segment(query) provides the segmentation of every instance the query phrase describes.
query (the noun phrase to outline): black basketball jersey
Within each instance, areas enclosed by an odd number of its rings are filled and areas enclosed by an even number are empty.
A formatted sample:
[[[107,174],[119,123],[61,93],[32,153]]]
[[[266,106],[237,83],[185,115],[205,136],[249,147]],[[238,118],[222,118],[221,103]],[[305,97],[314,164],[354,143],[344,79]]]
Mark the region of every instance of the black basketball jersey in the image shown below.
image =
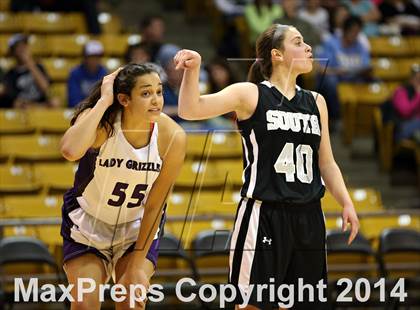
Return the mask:
[[[241,132],[243,148],[243,163],[244,167],[243,176],[244,183],[241,192],[242,196],[259,200],[301,204],[317,200],[323,196],[325,191],[318,166],[318,154],[321,137],[321,120],[315,99],[311,92],[297,86],[296,94],[290,101],[273,85],[268,80],[257,84],[259,93],[256,109],[250,118],[242,121],[238,121],[238,126]]]

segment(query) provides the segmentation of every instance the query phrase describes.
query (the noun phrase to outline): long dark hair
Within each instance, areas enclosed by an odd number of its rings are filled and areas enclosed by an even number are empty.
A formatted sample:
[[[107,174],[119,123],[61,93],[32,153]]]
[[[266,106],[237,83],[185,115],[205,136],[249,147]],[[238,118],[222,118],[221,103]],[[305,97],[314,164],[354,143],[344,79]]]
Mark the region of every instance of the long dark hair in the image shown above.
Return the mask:
[[[285,34],[287,30],[293,26],[288,25],[274,24],[262,33],[258,38],[256,44],[256,61],[252,65],[248,73],[248,81],[254,83],[258,83],[262,81],[270,78],[272,71],[271,50],[276,48],[284,51],[284,44]]]
[[[100,121],[99,127],[107,129],[108,136],[112,136],[114,132],[113,124],[117,112],[122,110],[123,106],[119,102],[117,98],[117,94],[125,94],[131,97],[131,92],[136,83],[137,77],[151,73],[155,73],[159,74],[156,65],[149,63],[144,64],[128,64],[118,73],[114,81],[113,88],[113,102],[105,112]],[[78,116],[85,110],[89,108],[93,108],[101,97],[101,92],[102,78],[94,86],[90,94],[86,99],[79,103],[72,119],[70,123],[72,125],[74,124]]]

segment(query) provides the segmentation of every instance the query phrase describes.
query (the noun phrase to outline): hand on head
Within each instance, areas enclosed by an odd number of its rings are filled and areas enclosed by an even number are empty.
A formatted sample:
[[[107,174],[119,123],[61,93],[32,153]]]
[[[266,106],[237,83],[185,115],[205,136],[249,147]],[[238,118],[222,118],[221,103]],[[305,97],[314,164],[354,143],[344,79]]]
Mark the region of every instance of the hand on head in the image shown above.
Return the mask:
[[[124,68],[120,67],[113,72],[105,76],[103,79],[101,87],[101,98],[108,106],[112,105],[114,96],[113,91],[113,87],[114,81],[119,72]]]

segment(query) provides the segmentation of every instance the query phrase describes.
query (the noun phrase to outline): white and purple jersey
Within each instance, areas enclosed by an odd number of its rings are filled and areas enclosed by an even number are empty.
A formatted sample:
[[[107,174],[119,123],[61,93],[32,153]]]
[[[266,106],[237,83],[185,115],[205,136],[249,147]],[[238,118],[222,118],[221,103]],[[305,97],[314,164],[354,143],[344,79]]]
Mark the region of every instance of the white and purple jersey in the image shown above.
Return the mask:
[[[114,124],[114,134],[98,149],[89,149],[80,161],[75,177],[74,186],[64,194],[64,202],[62,210],[63,220],[61,228],[61,235],[63,236],[64,262],[81,255],[88,253],[92,253],[104,260],[108,278],[115,273],[115,266],[119,258],[134,250],[141,224],[146,201],[153,184],[160,172],[162,164],[158,149],[158,123],[151,124],[150,140],[148,145],[138,149],[134,148],[126,139],[121,128],[121,113],[118,113]],[[158,230],[154,238],[146,257],[156,266],[158,254],[159,238],[163,233],[163,227],[165,220],[165,206]]]
[[[91,150],[81,159],[75,180],[74,186],[77,196],[77,201],[86,213],[107,224],[114,225],[135,221],[141,218],[144,212],[143,208],[153,184],[160,172],[162,164],[158,149],[158,126],[155,122],[152,126],[149,144],[139,149],[134,148],[126,139],[121,128],[121,113],[118,113],[114,126],[115,134],[106,140],[99,150]]]

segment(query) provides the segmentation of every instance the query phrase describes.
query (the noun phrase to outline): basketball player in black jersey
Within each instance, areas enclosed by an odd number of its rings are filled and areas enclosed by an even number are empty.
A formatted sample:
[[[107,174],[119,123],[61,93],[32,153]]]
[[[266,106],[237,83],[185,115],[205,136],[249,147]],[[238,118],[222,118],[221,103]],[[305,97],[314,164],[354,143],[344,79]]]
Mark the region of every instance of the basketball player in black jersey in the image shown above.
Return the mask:
[[[315,289],[314,302],[304,295],[305,302],[298,302],[298,291],[294,292],[293,309],[328,309],[327,303],[319,301],[316,286],[321,279],[326,284],[325,224],[320,202],[325,190],[323,182],[343,208],[343,231],[351,224],[351,231],[348,241],[349,245],[358,233],[359,221],[339,168],[334,159],[330,143],[326,102],[320,94],[299,88],[296,84],[297,76],[311,71],[313,64],[311,47],[305,43],[301,34],[294,26],[276,25],[272,26],[259,36],[256,45],[257,60],[251,67],[248,78],[249,82],[232,84],[218,93],[200,96],[199,87],[199,77],[201,58],[197,51],[181,50],[174,58],[177,68],[185,70],[180,91],[179,114],[183,119],[192,120],[207,119],[235,111],[238,119],[237,123],[242,135],[245,180],[242,189],[231,242],[229,282],[251,296],[246,309],[269,309],[286,307],[274,295],[274,299],[267,286],[274,285],[276,289],[283,284],[293,284],[296,289],[300,277],[304,284],[311,284]],[[266,289],[256,290],[257,285],[266,285]],[[234,303],[241,304],[244,300],[240,298]]]

